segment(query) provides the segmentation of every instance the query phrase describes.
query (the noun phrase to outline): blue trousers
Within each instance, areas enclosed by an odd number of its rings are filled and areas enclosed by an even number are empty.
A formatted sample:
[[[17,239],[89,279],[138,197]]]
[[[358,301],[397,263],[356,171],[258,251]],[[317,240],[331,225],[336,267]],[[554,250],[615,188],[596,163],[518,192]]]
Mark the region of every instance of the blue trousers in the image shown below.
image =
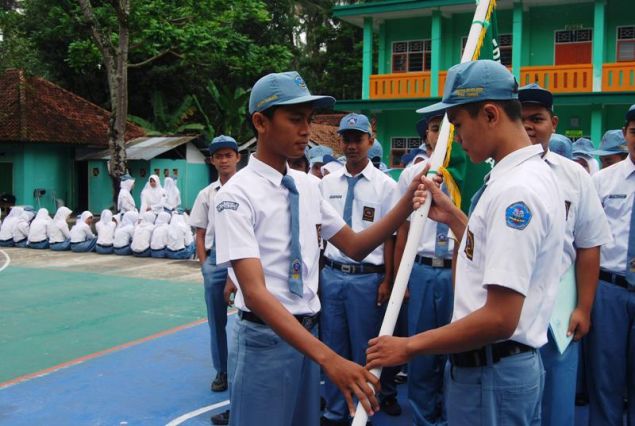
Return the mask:
[[[132,254],[136,257],[150,257],[151,255],[151,250],[148,246],[148,248],[140,252],[132,251]]]
[[[28,244],[28,248],[37,249],[47,249],[49,248],[49,244],[48,240],[42,240],[44,241],[36,242],[29,242]]]
[[[192,245],[187,246],[183,249],[177,251],[173,251],[169,249],[166,249],[166,257],[170,259],[175,259],[179,260],[192,258],[195,251],[195,244],[190,244]]]
[[[236,365],[231,384],[231,407],[230,426],[272,425],[279,426],[318,426],[320,416],[320,382],[318,365],[291,346],[274,332],[270,327],[239,319],[235,322],[235,332],[237,340]],[[311,333],[317,335],[315,326]]]
[[[322,308],[320,320],[321,336],[324,343],[341,356],[364,366],[366,362],[366,351],[369,340],[377,336],[381,322],[384,307],[377,307],[377,288],[384,278],[384,274],[347,274],[327,266],[321,270],[321,296]],[[338,421],[348,419],[349,413],[345,400],[339,389],[326,377],[324,394],[326,402],[324,416],[329,419]]]
[[[151,249],[151,257],[154,258],[165,258],[166,256],[166,249],[164,248],[162,249]]]
[[[587,337],[587,377],[589,396],[589,425],[622,425],[624,413],[624,394],[628,397],[627,424],[635,426],[635,293],[613,284],[600,280],[597,290],[592,313],[592,326]]]
[[[448,324],[451,320],[453,305],[453,291],[451,277],[451,268],[440,268],[419,264],[414,264],[409,282],[410,298],[408,304],[408,323],[409,335],[413,335]],[[444,403],[444,371],[447,360],[447,355],[425,355],[412,358],[408,365],[408,399],[413,412],[413,424],[418,425],[441,425],[446,424],[446,415]]]
[[[26,248],[27,246],[28,241],[26,238],[17,242],[14,241],[14,246],[20,248]]]
[[[108,246],[97,244],[96,243],[95,249],[96,253],[101,254],[113,254],[114,252],[114,250],[113,245],[108,245]]]
[[[466,368],[452,367],[449,361],[446,366],[447,397],[446,402],[448,426],[508,426],[539,426],[541,419],[541,399],[544,382],[544,372],[540,356],[536,351],[522,353],[504,358],[497,363],[478,368]]]
[[[97,238],[92,238],[94,239],[88,239],[82,242],[76,243],[71,243],[71,251],[76,252],[89,252],[93,251],[96,245]]]
[[[131,255],[132,253],[132,251],[129,244],[121,247],[114,247],[113,252],[114,250],[114,254],[119,255]]]
[[[67,239],[61,242],[51,243],[50,245],[50,249],[54,251],[65,251],[70,250],[70,239]]]
[[[575,426],[575,401],[580,342],[572,341],[562,355],[560,353],[549,329],[548,334],[548,342],[539,350],[545,371],[545,382],[542,401],[542,412],[541,417],[543,426]]]
[[[207,311],[207,315],[210,332],[210,346],[213,365],[217,372],[227,372],[227,363],[228,355],[226,325],[227,323],[227,306],[224,299],[224,289],[228,273],[227,267],[217,267],[215,251],[213,249],[201,268],[204,281],[204,294]]]
[[[14,243],[13,239],[9,239],[7,240],[0,240],[0,247],[14,247],[15,243]]]

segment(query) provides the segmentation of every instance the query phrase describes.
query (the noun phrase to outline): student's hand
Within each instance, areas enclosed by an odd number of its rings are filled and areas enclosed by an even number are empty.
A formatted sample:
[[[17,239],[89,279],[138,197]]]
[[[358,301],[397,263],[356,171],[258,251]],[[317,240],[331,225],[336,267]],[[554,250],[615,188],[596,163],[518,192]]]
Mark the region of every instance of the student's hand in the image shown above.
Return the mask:
[[[432,198],[432,203],[428,215],[429,218],[437,222],[448,223],[452,217],[452,213],[457,209],[454,205],[449,197],[441,191],[439,184],[436,180],[429,179],[422,175],[421,178],[421,183],[416,191],[415,190],[413,201],[413,207],[415,211],[422,205],[423,205],[429,193]]]
[[[576,308],[572,313],[570,318],[567,336],[573,335],[573,340],[578,341],[584,337],[589,331],[591,323],[590,317],[590,313],[580,308]]]
[[[378,286],[377,295],[377,306],[380,306],[388,301],[390,297],[391,291],[391,287],[389,282],[388,281],[384,281]]]
[[[355,363],[345,359],[334,353],[333,357],[326,362],[322,366],[325,373],[329,378],[340,390],[344,396],[351,416],[355,415],[355,407],[353,396],[357,397],[370,417],[381,408],[374,393],[380,391],[380,384],[379,380],[365,368]]]
[[[228,276],[224,289],[224,299],[226,303],[228,306],[232,306],[233,304],[234,297],[237,290],[236,286],[234,284],[230,278]]]
[[[405,364],[409,358],[407,347],[408,338],[397,337],[393,336],[380,336],[369,341],[369,346],[367,350],[367,363],[366,367],[368,370],[379,367],[395,366]]]

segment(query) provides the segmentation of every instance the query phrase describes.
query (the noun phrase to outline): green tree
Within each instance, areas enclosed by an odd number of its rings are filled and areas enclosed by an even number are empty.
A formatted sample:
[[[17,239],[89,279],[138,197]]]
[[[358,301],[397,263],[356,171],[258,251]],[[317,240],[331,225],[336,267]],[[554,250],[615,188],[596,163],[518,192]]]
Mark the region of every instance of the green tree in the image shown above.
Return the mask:
[[[205,126],[191,121],[192,117],[196,112],[193,96],[188,95],[174,111],[169,111],[164,95],[157,91],[152,94],[151,102],[153,117],[149,120],[133,115],[129,115],[128,119],[134,123],[144,128],[149,136],[153,136],[188,133],[196,133],[205,130]]]

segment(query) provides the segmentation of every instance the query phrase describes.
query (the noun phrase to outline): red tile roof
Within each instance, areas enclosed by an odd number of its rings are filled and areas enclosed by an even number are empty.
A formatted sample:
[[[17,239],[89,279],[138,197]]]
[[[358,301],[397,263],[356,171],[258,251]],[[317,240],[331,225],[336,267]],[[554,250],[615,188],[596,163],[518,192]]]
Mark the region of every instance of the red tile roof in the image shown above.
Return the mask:
[[[108,143],[107,132],[110,113],[106,110],[42,78],[26,76],[22,70],[11,69],[0,75],[0,141],[21,142],[40,142],[74,144],[107,147]],[[144,129],[129,122],[126,131],[126,141],[145,135]]]

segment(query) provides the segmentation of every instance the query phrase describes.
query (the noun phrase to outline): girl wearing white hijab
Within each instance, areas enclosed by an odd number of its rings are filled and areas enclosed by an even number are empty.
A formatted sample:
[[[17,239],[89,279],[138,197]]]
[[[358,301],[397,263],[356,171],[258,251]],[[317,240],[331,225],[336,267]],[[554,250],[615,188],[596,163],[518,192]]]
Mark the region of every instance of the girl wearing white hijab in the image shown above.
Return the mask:
[[[192,232],[190,226],[186,224],[184,214],[177,213],[172,216],[168,230],[168,242],[166,252],[166,257],[173,259],[190,259],[195,251],[195,246]]]
[[[155,224],[155,228],[152,234],[150,245],[151,253],[151,257],[156,258],[165,258],[166,256],[167,237],[171,215],[167,211],[163,211],[158,214]]]
[[[95,250],[98,254],[113,254],[113,248],[114,236],[117,224],[113,219],[113,214],[109,209],[105,209],[101,212],[100,219],[96,224],[97,240]]]
[[[47,229],[48,223],[53,222],[46,208],[40,208],[30,226],[28,237],[28,242],[27,247],[35,249],[49,249],[49,243],[47,235]]]
[[[17,222],[20,216],[23,211],[23,207],[15,206],[11,208],[9,213],[2,224],[0,228],[0,247],[14,247],[13,235],[14,229]]]
[[[154,212],[148,211],[141,214],[141,221],[135,228],[132,239],[131,246],[132,254],[137,257],[150,257],[151,252],[150,243],[153,231],[155,227],[154,222],[156,218]]]
[[[160,183],[159,176],[152,174],[141,193],[141,205],[140,214],[141,214],[147,211],[153,211],[157,213],[162,210],[165,203],[165,192]]]
[[[117,255],[130,255],[132,252],[130,246],[136,223],[140,215],[135,211],[128,211],[123,215],[121,223],[115,231],[113,243],[114,253]]]
[[[120,185],[120,191],[118,196],[117,211],[123,214],[129,211],[136,211],[136,205],[131,193],[132,189],[134,186],[135,180],[128,175],[126,175],[121,178]]]
[[[62,206],[57,211],[52,221],[47,224],[47,233],[50,249],[56,251],[63,251],[70,250],[70,230],[67,221],[72,212],[68,207]]]
[[[29,206],[24,208],[17,221],[13,230],[13,236],[14,246],[24,248],[27,246],[28,236],[30,228],[30,224],[33,219],[35,215],[33,208]]]
[[[166,198],[164,208],[170,212],[175,210],[180,207],[181,203],[181,198],[180,191],[178,188],[174,179],[170,177],[165,178],[164,187]]]
[[[84,211],[81,215],[79,219],[70,231],[71,243],[71,250],[74,252],[90,252],[94,250],[97,242],[97,238],[93,233],[90,226],[93,221],[93,214],[89,211]]]

